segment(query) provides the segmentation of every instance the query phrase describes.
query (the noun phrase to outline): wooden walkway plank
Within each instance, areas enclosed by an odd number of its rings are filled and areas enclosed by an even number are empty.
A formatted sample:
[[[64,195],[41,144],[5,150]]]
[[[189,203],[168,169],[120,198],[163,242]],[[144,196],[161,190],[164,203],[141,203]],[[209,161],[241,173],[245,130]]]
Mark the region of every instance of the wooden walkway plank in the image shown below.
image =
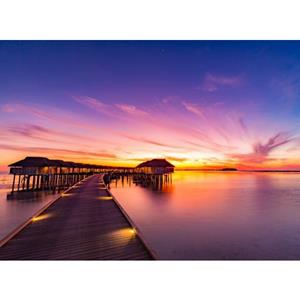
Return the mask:
[[[0,248],[0,260],[124,260],[138,260],[142,259],[151,260],[153,257],[132,227],[125,216],[107,190],[103,188],[102,175],[94,175],[76,185],[63,196],[44,211],[22,230],[10,240]]]

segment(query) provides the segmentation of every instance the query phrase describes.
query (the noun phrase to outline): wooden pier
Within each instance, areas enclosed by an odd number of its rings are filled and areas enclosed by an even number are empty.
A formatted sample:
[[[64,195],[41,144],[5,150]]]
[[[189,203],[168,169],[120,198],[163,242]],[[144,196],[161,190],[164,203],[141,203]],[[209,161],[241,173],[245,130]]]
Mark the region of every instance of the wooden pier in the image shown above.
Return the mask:
[[[107,183],[113,179],[123,176],[134,175],[134,180],[143,182],[143,185],[147,186],[151,185],[159,190],[163,188],[164,182],[169,182],[174,171],[174,166],[165,159],[154,159],[142,163],[134,168],[130,167],[116,167],[96,165],[78,163],[60,160],[55,160],[44,157],[29,157],[9,165],[10,169],[10,172],[13,176],[12,193],[16,192],[25,191],[51,190],[56,191],[63,190],[73,185],[77,182],[93,174],[107,174],[105,180]]]
[[[26,157],[26,158],[10,165],[10,172],[13,176],[12,192],[44,190],[63,190],[73,185],[77,182],[95,173],[116,172],[129,173],[133,172],[133,168],[119,167],[114,167],[97,165],[78,163],[60,160],[55,160],[44,157]]]
[[[97,174],[88,177],[80,182],[70,189],[44,211],[40,214],[31,219],[29,224],[17,233],[0,248],[0,260],[150,260],[154,258],[150,251],[139,236],[104,185],[101,175]]]

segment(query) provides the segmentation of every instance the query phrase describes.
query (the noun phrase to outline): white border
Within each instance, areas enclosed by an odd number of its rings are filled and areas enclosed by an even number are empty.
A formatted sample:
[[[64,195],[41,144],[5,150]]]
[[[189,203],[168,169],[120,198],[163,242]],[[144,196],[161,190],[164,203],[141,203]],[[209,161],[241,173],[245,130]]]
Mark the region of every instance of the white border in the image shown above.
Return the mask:
[[[270,262],[168,262],[96,262],[91,262],[5,262],[1,263],[0,279],[2,299],[44,299],[89,299],[135,299],[139,300],[168,299],[241,299],[245,300],[262,299],[299,299],[298,276],[299,262],[279,262],[275,264]]]
[[[72,0],[10,0],[5,1],[0,0],[0,39],[122,39],[244,39],[299,39],[299,1],[291,0],[280,1],[276,0],[271,1],[253,0],[211,0],[207,1],[199,0],[153,0],[149,1],[143,0],[88,0],[82,1]]]

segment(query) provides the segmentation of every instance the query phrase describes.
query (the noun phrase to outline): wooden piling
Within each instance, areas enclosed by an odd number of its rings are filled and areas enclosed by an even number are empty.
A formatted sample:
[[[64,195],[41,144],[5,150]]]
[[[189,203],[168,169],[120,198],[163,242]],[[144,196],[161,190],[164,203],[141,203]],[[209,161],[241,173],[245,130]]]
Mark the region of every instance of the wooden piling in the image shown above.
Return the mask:
[[[134,174],[133,169],[121,168],[112,168],[108,167],[104,168],[99,166],[70,162],[65,162],[61,160],[53,160],[43,157],[26,157],[26,158],[18,162],[9,165],[10,169],[10,174],[14,175],[12,187],[12,192],[16,191],[37,190],[53,190],[66,188],[83,179],[93,174],[100,174],[106,172],[110,172],[116,174],[116,176]],[[16,182],[18,182],[18,186],[16,188]]]
[[[18,189],[17,189],[19,192],[20,188],[20,183],[21,177],[22,176],[18,175]]]
[[[14,192],[15,184],[15,175],[14,173],[13,179],[12,190],[12,194]]]

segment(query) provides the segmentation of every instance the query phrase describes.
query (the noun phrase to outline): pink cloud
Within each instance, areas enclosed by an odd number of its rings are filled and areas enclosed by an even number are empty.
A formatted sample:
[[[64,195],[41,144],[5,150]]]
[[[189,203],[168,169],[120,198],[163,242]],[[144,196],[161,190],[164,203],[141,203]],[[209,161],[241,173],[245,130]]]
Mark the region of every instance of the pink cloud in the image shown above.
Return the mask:
[[[289,143],[295,139],[295,137],[292,137],[289,133],[285,132],[280,132],[275,135],[271,137],[264,143],[258,142],[253,145],[253,152],[246,154],[230,154],[229,157],[237,159],[242,163],[262,163],[266,161],[268,161],[277,160],[269,157],[269,156],[271,152],[279,148],[284,145]]]
[[[113,112],[111,110],[111,106],[106,104],[99,100],[98,99],[86,96],[84,97],[80,97],[74,96],[73,99],[77,102],[86,106],[95,111],[100,112],[109,116],[113,116]]]
[[[148,113],[142,110],[137,108],[136,106],[127,104],[116,104],[115,106],[123,112],[124,112],[133,116],[144,116],[148,114]]]
[[[9,103],[1,106],[1,111],[5,113],[16,113],[14,114],[20,113],[21,117],[26,116],[29,114],[39,119],[44,120],[48,120],[55,123],[56,122],[60,123],[64,125],[64,127],[68,126],[72,127],[83,128],[91,130],[94,130],[93,126],[89,126],[86,122],[80,121],[74,121],[79,119],[77,115],[61,110],[48,107],[41,108],[34,105],[18,103]]]
[[[3,150],[8,150],[20,152],[24,152],[25,151],[30,154],[32,153],[46,155],[44,154],[49,154],[50,157],[57,156],[65,155],[78,156],[78,155],[83,156],[98,158],[107,158],[111,159],[116,158],[116,155],[109,153],[105,151],[94,151],[94,152],[82,150],[66,149],[59,148],[43,147],[26,147],[21,146],[4,144],[0,144],[0,149]]]
[[[132,118],[133,121],[135,119],[134,118],[147,116],[148,114],[147,112],[133,105],[125,103],[119,104],[115,104],[113,105],[107,104],[95,98],[84,96],[86,97],[83,97],[73,96],[73,99],[77,102],[93,110],[101,113],[113,118],[126,119]]]
[[[34,140],[38,140],[51,142],[55,142],[63,141],[64,143],[68,143],[72,142],[74,144],[79,144],[78,141],[89,142],[99,142],[99,139],[69,132],[65,132],[60,130],[55,130],[38,125],[25,123],[26,124],[18,124],[11,126],[4,127],[2,130],[0,128],[0,134],[2,133],[11,136],[15,136],[15,139],[25,138],[29,138]]]
[[[154,140],[138,136],[128,135],[129,134],[118,133],[121,135],[129,139],[137,142],[144,143],[156,146],[169,148],[178,149],[189,149],[189,148],[176,145],[167,143]],[[195,150],[195,148],[192,149]]]
[[[204,117],[204,114],[201,108],[198,106],[194,104],[186,102],[187,101],[183,101],[182,103],[183,105],[188,111],[193,113],[200,117]]]
[[[121,161],[132,160],[132,156],[143,157],[144,155],[163,156],[175,161],[186,162],[182,157],[187,158],[189,164],[192,160],[195,164],[204,162],[208,165],[219,164],[253,165],[255,163],[276,161],[280,163],[282,152],[276,157],[276,150],[290,143],[293,147],[297,139],[282,131],[285,127],[283,123],[266,120],[260,115],[253,114],[252,110],[248,109],[242,113],[235,107],[231,109],[222,104],[208,103],[202,99],[197,103],[175,97],[149,105],[145,108],[126,103],[108,104],[92,97],[78,97],[72,100],[97,112],[109,116],[111,120],[103,119],[97,114],[91,114],[89,110],[82,110],[77,114],[67,110],[22,104],[7,104],[2,107],[2,115],[14,113],[14,118],[3,124],[0,130],[1,139],[5,141],[0,147],[5,156],[1,159],[8,163],[21,153],[41,155],[45,153],[50,157],[54,156],[64,158],[98,161]],[[280,133],[272,136],[273,129]],[[232,84],[225,80],[224,84]],[[290,163],[296,160],[292,159]]]

